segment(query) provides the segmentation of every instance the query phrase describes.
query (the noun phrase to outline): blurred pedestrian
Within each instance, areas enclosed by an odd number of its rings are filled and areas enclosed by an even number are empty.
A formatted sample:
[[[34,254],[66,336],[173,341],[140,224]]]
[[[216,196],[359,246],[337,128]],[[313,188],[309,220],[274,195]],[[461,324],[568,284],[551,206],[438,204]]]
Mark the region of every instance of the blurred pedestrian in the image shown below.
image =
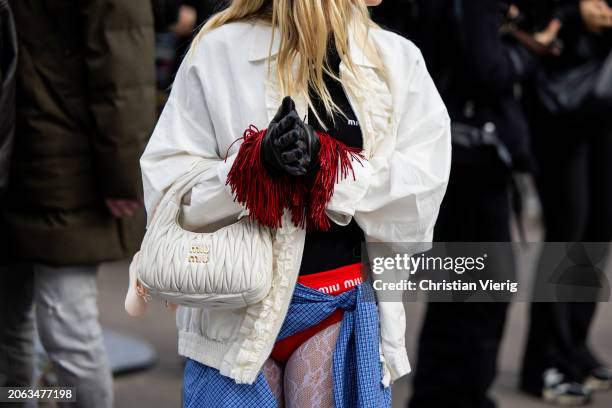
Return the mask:
[[[436,242],[510,242],[511,200],[513,172],[530,172],[533,167],[526,119],[514,91],[516,85],[532,74],[537,66],[535,56],[521,45],[501,34],[500,30],[509,10],[508,4],[495,0],[422,0],[420,4],[421,45],[434,79],[448,108],[452,123],[453,156],[450,180],[433,236]],[[432,302],[428,304],[419,340],[417,364],[413,382],[413,393],[409,406],[413,408],[441,407],[480,408],[496,406],[488,394],[496,375],[498,353],[503,334],[508,304],[505,300],[485,303],[465,302],[456,297],[453,303]],[[488,254],[487,270],[505,277],[501,272],[513,274],[513,260],[509,250]]]
[[[156,25],[156,63],[158,94],[158,103],[161,110],[166,101],[171,84],[198,28],[214,13],[223,9],[229,4],[229,0],[152,0]]]
[[[44,348],[52,364],[59,386],[76,387],[77,407],[111,407],[113,398],[111,375],[98,319],[96,273],[100,262],[124,259],[132,254],[143,232],[141,195],[142,191],[138,160],[155,119],[155,90],[153,20],[150,0],[99,0],[56,2],[40,0],[11,1],[19,39],[19,62],[17,72],[17,121],[9,184],[3,207],[4,232],[10,242],[10,258],[2,259],[0,293],[0,372],[7,385],[29,386],[35,383],[32,367],[35,359],[32,352],[34,319]]]
[[[0,0],[0,135],[0,207],[4,199],[4,195],[8,182],[8,177],[13,143],[15,120],[15,76],[17,60],[17,40],[13,16],[8,0]],[[0,352],[0,386],[7,385],[29,385],[30,376],[22,371],[18,371],[10,375],[7,368],[3,367],[2,352]],[[0,216],[0,259],[5,258],[9,252],[7,248],[8,242],[5,224]],[[10,312],[0,299],[0,322],[4,322],[2,316]],[[6,332],[0,327],[0,344],[5,343]]]
[[[8,0],[0,0],[0,111],[2,114],[0,117],[0,197],[7,187],[11,152],[13,143],[15,115],[15,75],[17,60],[17,41],[14,22],[12,14]]]
[[[181,6],[177,23],[170,28],[171,32],[177,36],[177,45],[176,49],[173,73],[176,73],[182,61],[190,46],[192,39],[197,32],[197,28],[203,24],[215,13],[227,8],[230,2],[229,0],[184,0]]]
[[[572,107],[552,106],[532,88],[529,100],[530,122],[534,136],[534,151],[539,170],[536,180],[543,211],[546,242],[609,242],[612,238],[612,124],[609,104],[598,109],[597,101],[586,99]],[[589,330],[596,310],[596,303],[592,302],[532,303],[530,313],[530,327],[522,367],[520,388],[528,393],[562,405],[588,403],[589,390],[612,390],[612,370],[598,358],[588,343]],[[607,64],[608,84],[612,82],[612,3],[601,0],[573,1],[569,0],[551,1],[537,1],[536,25],[552,17],[562,22],[558,40],[562,46],[558,55],[551,55],[543,61],[545,74],[533,87],[541,89],[551,77],[562,78],[571,74],[578,80],[573,84],[588,84],[592,75],[606,75],[602,67]],[[566,95],[573,96],[576,85],[562,87]],[[540,263],[547,265],[544,252]],[[608,94],[612,93],[612,85],[608,85]],[[588,67],[598,67],[595,71]]]

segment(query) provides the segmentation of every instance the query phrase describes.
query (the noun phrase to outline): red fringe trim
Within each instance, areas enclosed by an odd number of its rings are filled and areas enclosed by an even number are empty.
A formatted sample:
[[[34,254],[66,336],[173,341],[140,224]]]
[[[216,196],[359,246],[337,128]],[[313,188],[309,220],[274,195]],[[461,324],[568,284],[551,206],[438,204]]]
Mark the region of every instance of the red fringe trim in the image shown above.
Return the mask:
[[[359,164],[365,159],[358,148],[349,147],[325,133],[317,132],[320,140],[319,161],[320,167],[315,178],[307,177],[295,177],[287,175],[271,176],[265,168],[261,159],[260,148],[266,130],[260,130],[251,125],[243,134],[243,141],[231,170],[228,175],[227,183],[230,187],[237,201],[245,206],[249,211],[251,218],[270,228],[280,228],[282,223],[282,215],[285,209],[290,209],[293,224],[313,230],[327,231],[330,227],[330,221],[325,212],[326,207],[333,195],[335,183],[351,175],[355,179],[352,162],[354,158]]]

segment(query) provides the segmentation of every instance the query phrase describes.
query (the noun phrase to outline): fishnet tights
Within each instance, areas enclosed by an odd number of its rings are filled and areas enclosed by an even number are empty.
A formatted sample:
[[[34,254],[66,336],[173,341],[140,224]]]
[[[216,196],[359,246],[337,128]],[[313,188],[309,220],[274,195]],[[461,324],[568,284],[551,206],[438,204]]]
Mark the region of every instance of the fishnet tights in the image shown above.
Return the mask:
[[[277,401],[279,408],[334,408],[333,391],[332,358],[341,323],[337,323],[319,332],[302,344],[291,356],[284,367],[272,359],[268,359],[264,366],[264,375]]]

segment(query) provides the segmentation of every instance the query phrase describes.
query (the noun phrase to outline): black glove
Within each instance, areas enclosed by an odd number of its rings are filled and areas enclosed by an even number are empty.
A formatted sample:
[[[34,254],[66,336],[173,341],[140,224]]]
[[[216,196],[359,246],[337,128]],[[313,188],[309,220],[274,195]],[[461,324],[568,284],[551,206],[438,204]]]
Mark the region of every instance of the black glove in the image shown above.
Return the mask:
[[[294,101],[289,97],[285,97],[278,111],[268,127],[261,146],[261,152],[264,165],[272,174],[285,173],[296,176],[304,175],[316,166],[313,159],[317,157],[319,148],[319,138],[313,128],[300,119],[295,109]]]

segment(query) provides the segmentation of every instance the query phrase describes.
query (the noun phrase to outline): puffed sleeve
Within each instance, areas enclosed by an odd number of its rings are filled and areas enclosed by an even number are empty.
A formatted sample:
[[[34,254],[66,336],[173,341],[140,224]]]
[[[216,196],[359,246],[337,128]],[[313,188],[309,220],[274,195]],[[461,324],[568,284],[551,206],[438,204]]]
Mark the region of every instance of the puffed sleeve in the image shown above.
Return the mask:
[[[361,165],[354,165],[355,177],[345,179],[336,184],[333,197],[327,207],[327,214],[335,223],[344,224],[354,218],[363,231],[368,242],[404,243],[411,242],[411,246],[401,245],[399,249],[416,253],[427,249],[433,238],[433,230],[448,181],[451,161],[450,120],[446,109],[425,66],[421,53],[414,45],[406,43],[397,64],[402,70],[392,67],[389,74],[391,91],[397,123],[397,131],[394,142],[384,141],[385,149],[378,149],[372,157]],[[379,301],[380,324],[381,346],[385,361],[383,382],[385,386],[411,371],[405,345],[405,311],[401,301],[383,301]]]
[[[188,205],[183,207],[183,223],[187,226],[200,227],[236,218],[243,208],[235,202],[232,195],[225,182],[235,158],[235,154],[225,159],[225,152],[219,152],[218,139],[209,114],[201,64],[196,64],[187,56],[178,71],[170,95],[151,138],[140,161],[143,177],[145,204],[149,222],[156,207],[166,190],[180,177],[191,169],[201,160],[212,160],[216,164],[201,175],[198,184],[193,188]]]
[[[450,120],[446,109],[425,66],[421,53],[413,44],[405,48],[404,60],[409,68],[404,76],[392,75],[393,98],[398,122],[395,146],[389,153],[375,155],[361,166],[353,165],[356,170],[355,178],[348,178],[336,184],[334,194],[327,208],[330,218],[340,224],[346,224],[353,216],[364,232],[368,241],[401,242],[432,242],[433,229],[446,188],[449,176],[451,159],[450,130]]]
[[[384,140],[371,158],[360,165],[353,164],[356,176],[344,179],[335,185],[334,194],[327,208],[327,214],[337,224],[347,224],[353,217],[364,232],[368,243],[376,242],[395,243],[415,243],[409,246],[405,244],[397,248],[415,253],[428,249],[433,238],[433,230],[448,181],[451,161],[450,120],[446,109],[425,66],[421,53],[413,44],[405,42],[402,48],[404,55],[396,55],[395,66],[389,68],[389,81],[397,124],[395,140]],[[379,300],[378,305],[380,316],[380,332],[385,374],[382,381],[385,386],[411,371],[405,345],[405,311],[401,300]]]

